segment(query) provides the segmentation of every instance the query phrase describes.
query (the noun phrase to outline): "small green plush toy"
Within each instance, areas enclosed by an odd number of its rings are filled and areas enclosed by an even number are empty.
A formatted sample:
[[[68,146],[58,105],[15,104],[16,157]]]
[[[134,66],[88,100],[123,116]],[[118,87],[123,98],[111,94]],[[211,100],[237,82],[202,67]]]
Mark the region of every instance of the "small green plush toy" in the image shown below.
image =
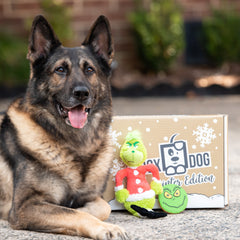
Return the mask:
[[[123,161],[128,167],[119,171],[116,176],[116,180],[115,193],[117,201],[124,204],[124,207],[131,213],[135,216],[139,217],[144,216],[151,218],[157,218],[166,216],[167,214],[163,212],[157,212],[151,211],[155,203],[155,195],[162,194],[162,186],[160,182],[159,172],[156,166],[152,164],[142,165],[146,159],[147,153],[146,149],[141,139],[139,131],[128,132],[125,141],[120,151],[120,156]],[[147,180],[145,175],[147,172],[151,172],[153,177],[150,186]],[[125,177],[127,180],[127,187],[124,189],[123,180]]]
[[[163,210],[164,211],[168,213],[176,213],[174,214],[180,213],[186,209],[188,202],[188,196],[185,190],[181,187],[177,185],[173,184],[168,184],[170,185],[165,185],[163,188],[163,193],[159,195],[159,201],[160,205]]]

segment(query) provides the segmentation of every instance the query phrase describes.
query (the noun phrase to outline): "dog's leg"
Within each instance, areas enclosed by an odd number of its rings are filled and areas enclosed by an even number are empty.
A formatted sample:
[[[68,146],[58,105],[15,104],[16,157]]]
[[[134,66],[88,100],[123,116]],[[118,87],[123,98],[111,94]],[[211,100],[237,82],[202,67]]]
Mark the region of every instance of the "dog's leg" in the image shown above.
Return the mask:
[[[8,214],[11,208],[12,204],[13,186],[13,180],[12,173],[9,167],[3,160],[0,155],[0,219],[3,218],[1,219],[7,220],[8,218]]]
[[[101,198],[99,197],[94,201],[86,203],[84,207],[83,208],[79,208],[78,210],[86,212],[90,214],[103,221],[107,219],[109,216],[111,212],[111,208],[109,204],[104,200]]]
[[[20,210],[17,214],[18,218],[16,220],[10,216],[10,222],[13,228],[18,229],[26,229],[36,231],[56,233],[66,234],[71,235],[76,235],[85,237],[89,237],[93,239],[128,239],[127,235],[124,230],[116,225],[111,224],[103,222],[86,212],[81,211],[47,203],[36,203],[29,204]]]

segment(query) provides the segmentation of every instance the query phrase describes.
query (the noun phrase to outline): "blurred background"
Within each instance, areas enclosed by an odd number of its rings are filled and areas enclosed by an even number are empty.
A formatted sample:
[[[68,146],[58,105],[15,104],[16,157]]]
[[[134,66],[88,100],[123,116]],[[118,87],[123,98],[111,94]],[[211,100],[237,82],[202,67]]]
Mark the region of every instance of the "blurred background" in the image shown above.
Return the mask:
[[[49,20],[60,39],[65,46],[73,46],[80,45],[91,25],[99,15],[105,15],[110,19],[115,46],[115,60],[112,65],[113,71],[112,84],[113,96],[139,97],[144,96],[184,96],[191,97],[207,95],[240,94],[240,0],[234,0],[0,0],[0,98],[11,97],[17,93],[23,91],[27,83],[29,75],[29,65],[26,57],[29,32],[33,18],[38,14],[42,14]]]
[[[113,96],[113,109],[114,115],[153,115],[178,114],[191,115],[224,113],[229,115],[229,128],[228,132],[229,146],[229,194],[230,206],[222,211],[211,210],[186,213],[191,221],[184,221],[186,231],[173,232],[175,239],[186,239],[186,232],[193,238],[204,238],[239,239],[239,221],[240,197],[239,186],[240,166],[239,162],[240,150],[239,144],[240,128],[240,116],[239,112],[240,100],[240,0],[0,0],[0,120],[11,99],[25,90],[29,76],[29,64],[26,58],[29,32],[33,18],[39,14],[43,14],[50,22],[63,44],[70,47],[81,44],[90,27],[97,17],[102,14],[108,17],[110,21],[115,45],[115,60],[112,65],[113,75],[111,79]],[[3,236],[8,236],[12,239],[26,239],[26,233],[12,231],[4,221],[0,221],[0,239],[7,239]],[[137,232],[136,223],[130,219],[126,221],[119,215],[112,215],[112,222],[126,223],[127,229],[131,229],[132,233]],[[144,238],[153,239],[152,236],[164,236],[157,221],[153,229],[149,223],[144,226],[145,232],[153,235]],[[49,239],[49,236],[39,235],[39,239]],[[28,239],[32,239],[33,234],[29,232]],[[174,221],[170,218],[171,225],[176,225]],[[201,219],[209,219],[205,223]]]

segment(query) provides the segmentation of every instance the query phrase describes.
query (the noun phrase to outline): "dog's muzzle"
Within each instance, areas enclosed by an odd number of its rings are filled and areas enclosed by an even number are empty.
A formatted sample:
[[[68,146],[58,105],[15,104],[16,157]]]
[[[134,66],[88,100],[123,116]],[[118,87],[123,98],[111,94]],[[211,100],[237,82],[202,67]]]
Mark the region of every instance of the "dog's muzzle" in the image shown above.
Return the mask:
[[[86,106],[88,106],[91,99],[89,90],[86,86],[82,85],[77,85],[72,89],[70,97],[71,101],[67,101],[72,103],[70,104],[66,104],[60,103],[58,100],[57,105],[57,109],[60,115],[64,118],[66,123],[71,126],[75,128],[82,128],[86,125],[89,112],[90,112],[90,108]]]
[[[67,108],[57,102],[56,106],[59,113],[65,120],[66,124],[67,124],[75,128],[83,128],[86,124],[87,122],[87,118],[90,111],[90,108],[88,108],[81,104],[73,107],[74,108]]]

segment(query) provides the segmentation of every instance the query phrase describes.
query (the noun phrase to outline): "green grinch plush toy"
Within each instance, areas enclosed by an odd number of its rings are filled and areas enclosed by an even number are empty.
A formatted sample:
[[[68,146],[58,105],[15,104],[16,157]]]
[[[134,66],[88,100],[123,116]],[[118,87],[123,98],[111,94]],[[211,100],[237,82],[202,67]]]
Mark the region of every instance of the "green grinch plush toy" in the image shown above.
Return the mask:
[[[135,216],[139,217],[144,216],[151,218],[157,218],[166,216],[167,214],[163,212],[154,212],[152,209],[155,203],[155,196],[162,193],[162,186],[160,182],[159,172],[156,166],[152,164],[142,165],[146,159],[147,155],[146,149],[141,139],[140,134],[137,130],[132,132],[129,132],[125,139],[125,141],[120,151],[120,156],[123,161],[128,167],[119,171],[116,176],[116,180],[115,193],[117,201],[124,204],[124,207],[131,213]],[[147,181],[145,175],[148,171],[152,173],[152,181],[150,185]],[[124,189],[123,180],[125,177],[127,180],[127,187]]]

